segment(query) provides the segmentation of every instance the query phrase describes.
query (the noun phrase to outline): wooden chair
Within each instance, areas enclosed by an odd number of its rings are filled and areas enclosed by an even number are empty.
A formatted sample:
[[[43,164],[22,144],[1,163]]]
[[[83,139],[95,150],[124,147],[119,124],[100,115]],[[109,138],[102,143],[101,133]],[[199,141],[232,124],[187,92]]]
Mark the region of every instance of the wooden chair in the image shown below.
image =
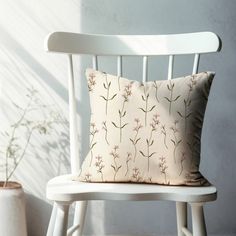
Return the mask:
[[[168,79],[172,79],[174,64],[174,55],[193,54],[193,67],[192,74],[197,73],[199,64],[200,54],[216,52],[220,51],[221,47],[221,42],[218,36],[210,32],[191,33],[185,34],[128,36],[122,35],[92,35],[61,32],[55,32],[48,35],[45,41],[45,50],[49,52],[63,53],[67,55],[69,71],[69,83],[68,87],[69,95],[70,137],[71,167],[71,174],[56,177],[49,181],[47,185],[47,199],[54,201],[53,209],[48,229],[47,235],[61,236],[68,235],[78,236],[82,234],[87,205],[87,201],[96,200],[117,200],[134,201],[167,200],[176,202],[177,226],[178,236],[207,236],[203,210],[203,203],[216,200],[217,194],[216,188],[213,186],[206,187],[164,186],[144,184],[100,183],[88,183],[71,181],[71,176],[78,174],[80,166],[78,154],[76,114],[76,106],[72,54],[87,54],[92,55],[93,68],[98,70],[98,59],[97,55],[108,56],[117,56],[117,75],[122,77],[122,57],[127,56],[141,56],[143,59],[143,81],[147,81],[148,58],[151,56],[162,55],[169,55],[168,75]],[[69,206],[76,201],[73,226],[67,230]],[[187,203],[191,205],[193,234],[191,233],[187,226]]]

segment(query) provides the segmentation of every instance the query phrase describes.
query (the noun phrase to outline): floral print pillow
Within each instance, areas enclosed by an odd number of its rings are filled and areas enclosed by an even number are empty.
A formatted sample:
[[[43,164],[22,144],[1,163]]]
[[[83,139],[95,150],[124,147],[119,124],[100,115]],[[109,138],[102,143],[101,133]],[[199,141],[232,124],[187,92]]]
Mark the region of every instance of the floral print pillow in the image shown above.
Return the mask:
[[[143,83],[111,75],[91,69],[87,69],[86,72],[90,97],[91,109],[90,140],[89,152],[83,163],[79,177],[79,181],[96,182],[131,182],[150,183],[170,185],[187,185],[196,186],[209,184],[199,171],[201,131],[209,93],[214,74],[211,72],[205,72],[193,75],[170,80],[156,81],[151,81]]]

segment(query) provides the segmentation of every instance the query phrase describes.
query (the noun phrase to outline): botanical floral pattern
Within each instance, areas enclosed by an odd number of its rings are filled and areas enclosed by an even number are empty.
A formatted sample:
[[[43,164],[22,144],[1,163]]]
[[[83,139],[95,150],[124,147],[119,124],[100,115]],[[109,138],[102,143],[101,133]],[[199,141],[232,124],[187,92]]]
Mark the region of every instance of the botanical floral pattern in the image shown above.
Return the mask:
[[[155,89],[155,97],[157,102],[159,103],[158,92],[159,89],[161,85],[161,82],[157,81],[159,82],[155,81],[153,82],[153,86]]]
[[[105,132],[105,140],[107,144],[108,145],[109,145],[108,138],[108,130],[107,126],[106,121],[103,121],[102,124],[102,128]]]
[[[208,183],[199,171],[200,155],[200,143],[201,131],[207,99],[214,74],[209,72],[201,73],[192,76],[188,76],[171,80],[153,81],[142,83],[111,75],[90,69],[86,70],[91,106],[90,143],[88,154],[83,163],[79,179],[80,181],[95,182],[128,182],[151,183],[170,185],[204,185]]]
[[[142,179],[141,174],[139,168],[135,167],[134,169],[133,167],[133,171],[132,178],[134,182],[142,182]]]
[[[92,92],[96,84],[95,78],[95,74],[94,73],[90,73],[92,74],[89,74],[88,79],[88,86],[89,92]]]
[[[126,165],[126,171],[125,176],[128,174],[129,170],[129,162],[130,162],[132,158],[132,154],[129,152],[127,152]]]
[[[164,184],[168,184],[167,179],[167,172],[166,174],[168,167],[166,164],[166,158],[162,156],[162,157],[159,158],[159,166],[161,174],[164,175],[164,181],[165,179]]]
[[[93,141],[95,140],[94,139],[97,132],[98,134],[98,129],[96,129],[96,127],[95,123],[91,123],[90,126],[90,137],[91,135],[90,145],[89,150],[90,148],[90,166],[91,166],[93,159],[93,150],[94,146],[98,143]]]
[[[144,105],[143,109],[141,106],[139,109],[144,112],[145,120],[144,118],[145,122],[145,126],[147,126],[147,119],[148,113],[150,113],[156,106],[157,105],[152,105],[149,109],[149,100],[150,94],[146,92],[146,88],[145,88],[144,84],[141,84],[141,87],[143,87],[144,93],[145,94],[141,95],[142,100],[143,100],[145,105]]]
[[[186,136],[187,130],[188,120],[189,118],[192,114],[193,113],[188,111],[191,106],[192,101],[190,97],[191,93],[196,85],[197,84],[197,80],[194,79],[194,75],[193,75],[188,84],[189,88],[188,94],[187,98],[183,100],[184,104],[184,112],[182,113],[179,111],[176,112],[180,115],[180,118],[181,116],[184,120],[185,129],[184,127],[185,134]]]
[[[114,122],[111,123],[115,126],[113,127],[115,127],[119,129],[119,131],[120,143],[122,140],[122,129],[127,125],[129,124],[127,123],[122,123],[122,119],[126,116],[125,104],[129,101],[129,98],[132,94],[131,89],[132,87],[132,83],[129,83],[129,84],[125,86],[124,91],[122,95],[123,97],[123,101],[121,109],[118,110],[119,118],[119,123],[117,124]]]
[[[97,169],[97,173],[100,173],[101,175],[101,181],[103,182],[104,181],[103,177],[103,173],[102,169],[105,167],[103,163],[102,157],[100,156],[98,156],[94,159],[96,159],[95,165]]]
[[[177,129],[178,120],[175,120],[174,123],[174,125],[170,127],[171,130],[173,134],[173,138],[171,138],[171,141],[173,144],[174,145],[173,152],[174,163],[176,163],[176,152],[177,148],[180,144],[182,141],[182,139],[179,139],[177,136],[177,135],[179,132],[178,127]]]
[[[135,134],[133,138],[130,138],[130,140],[132,143],[134,147],[134,155],[133,160],[135,163],[136,154],[137,156],[137,145],[141,138],[142,137],[138,137],[139,131],[143,126],[141,124],[139,119],[137,118],[134,119],[135,123],[136,123],[134,129],[133,127],[133,132],[134,130]]]
[[[142,156],[147,158],[147,169],[149,173],[150,167],[150,158],[157,152],[150,152],[150,149],[151,147],[154,143],[153,132],[156,132],[157,131],[157,127],[159,123],[158,117],[160,116],[157,114],[156,113],[153,117],[152,123],[150,125],[151,129],[150,130],[150,135],[148,139],[146,139],[146,142],[147,150],[145,154],[143,153],[145,152],[141,151],[140,152]]]
[[[104,89],[106,90],[106,94],[105,96],[101,95],[99,96],[105,100],[105,105],[106,103],[105,108],[106,114],[107,116],[108,106],[108,102],[112,100],[116,97],[117,94],[113,94],[110,98],[110,93],[111,81],[109,82],[108,83],[107,74],[105,73],[102,74],[105,76],[105,82],[103,84]]]
[[[174,94],[174,89],[175,83],[174,83],[170,80],[169,84],[167,84],[167,88],[170,92],[170,93],[169,97],[164,97],[169,103],[169,115],[171,115],[171,113],[172,103],[177,101],[180,97],[180,95],[179,95],[175,97],[174,98],[173,92]]]
[[[112,157],[114,162],[113,163],[112,165],[111,163],[111,167],[112,167],[114,171],[114,175],[113,179],[114,181],[116,180],[116,176],[118,172],[122,166],[123,165],[118,165],[117,160],[115,159],[119,159],[119,155],[117,151],[119,148],[118,146],[114,146],[113,150],[110,152],[110,154]]]

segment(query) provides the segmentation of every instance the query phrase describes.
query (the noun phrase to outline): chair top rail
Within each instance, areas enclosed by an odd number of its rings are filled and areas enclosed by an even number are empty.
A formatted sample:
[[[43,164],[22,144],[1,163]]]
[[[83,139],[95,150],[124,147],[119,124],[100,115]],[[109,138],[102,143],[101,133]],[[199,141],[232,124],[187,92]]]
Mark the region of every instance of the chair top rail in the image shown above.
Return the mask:
[[[142,56],[163,55],[172,55],[197,54],[216,52],[221,50],[221,40],[217,35],[211,32],[203,32],[179,34],[159,35],[98,35],[84,34],[65,32],[53,32],[46,37],[44,47],[46,51],[53,52],[70,54],[74,54],[105,55],[116,55],[133,56],[138,55]]]

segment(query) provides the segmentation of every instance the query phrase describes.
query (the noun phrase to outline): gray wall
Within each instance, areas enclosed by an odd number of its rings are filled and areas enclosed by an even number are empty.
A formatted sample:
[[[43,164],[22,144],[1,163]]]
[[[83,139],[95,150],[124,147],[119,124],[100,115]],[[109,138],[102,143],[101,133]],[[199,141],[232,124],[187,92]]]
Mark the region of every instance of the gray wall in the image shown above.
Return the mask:
[[[27,102],[26,96],[27,88],[32,86],[38,90],[40,99],[50,108],[45,114],[51,111],[64,114],[63,118],[67,118],[68,101],[67,96],[67,77],[66,62],[63,56],[45,54],[43,47],[43,41],[46,34],[55,30],[91,33],[122,34],[159,34],[201,31],[213,31],[221,37],[223,42],[223,48],[221,53],[202,57],[199,71],[208,70],[216,71],[216,77],[212,87],[202,137],[202,154],[201,171],[218,189],[218,201],[206,205],[206,220],[210,234],[229,234],[236,235],[236,206],[234,202],[236,198],[235,179],[236,127],[235,123],[236,109],[235,103],[236,95],[235,91],[236,83],[234,76],[236,72],[236,31],[235,27],[236,17],[236,1],[232,0],[121,0],[40,0],[9,0],[0,2],[0,105],[1,109],[0,118],[0,131],[6,131],[19,115],[19,111],[12,105],[12,101],[24,107]],[[51,207],[45,196],[45,187],[48,180],[56,175],[65,173],[69,171],[68,148],[68,125],[55,124],[54,130],[49,135],[45,136],[34,134],[24,159],[13,177],[22,183],[27,194],[27,210],[28,230],[30,236],[41,236],[45,235]],[[142,235],[175,235],[176,229],[174,203],[168,202],[93,202],[89,206],[85,230],[85,234],[113,234],[132,233]],[[81,80],[81,85],[78,85],[78,115],[81,131],[80,139],[81,145],[81,157],[85,155],[88,149],[88,132],[89,116],[88,99],[85,80]],[[167,58],[150,61],[150,79],[161,79],[166,78]],[[140,60],[127,59],[124,71],[124,75],[134,79],[140,79]],[[182,56],[176,63],[176,76],[190,73],[192,58]],[[115,72],[115,65],[104,58],[101,69],[111,72]],[[84,68],[88,58],[83,58],[79,62]],[[0,177],[5,176],[0,168]],[[42,114],[35,114],[35,119]]]

